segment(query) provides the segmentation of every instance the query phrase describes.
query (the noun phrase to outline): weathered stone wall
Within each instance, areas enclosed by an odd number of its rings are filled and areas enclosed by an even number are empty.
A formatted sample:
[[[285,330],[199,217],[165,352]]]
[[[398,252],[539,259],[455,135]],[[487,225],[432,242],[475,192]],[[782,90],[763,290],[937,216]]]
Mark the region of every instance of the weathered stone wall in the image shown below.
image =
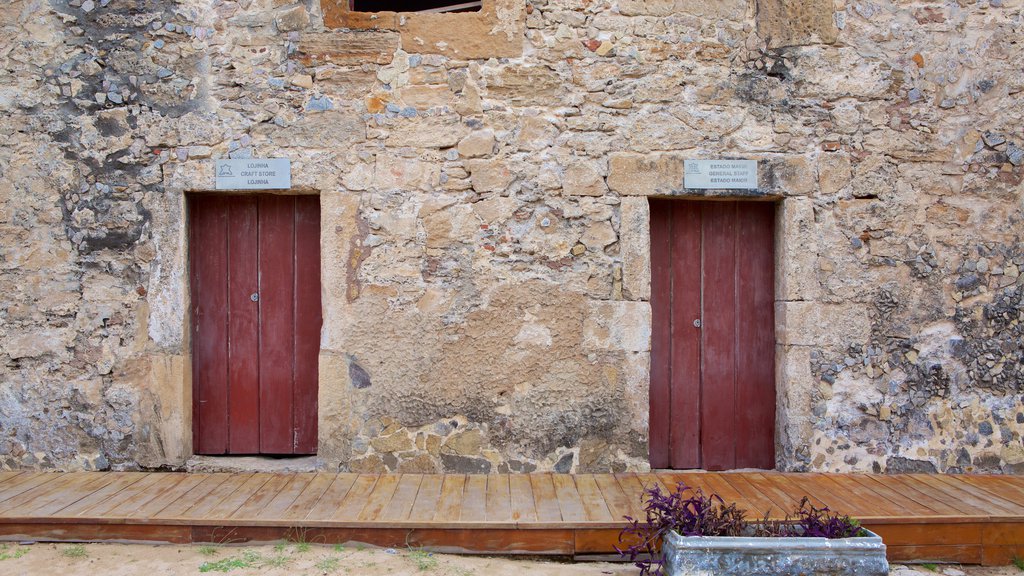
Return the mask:
[[[760,158],[762,195],[777,200],[778,465],[783,469],[1023,471],[1024,163],[1022,1],[872,2],[765,0],[487,0],[481,14],[366,18],[332,2],[241,1],[20,0],[0,5],[0,449],[0,467],[113,468],[181,466],[192,452],[185,193],[213,189],[211,157],[291,157],[294,191],[321,195],[324,323],[320,362],[320,463],[331,470],[603,471],[646,468],[650,313],[647,196],[692,196],[681,187],[684,157]]]

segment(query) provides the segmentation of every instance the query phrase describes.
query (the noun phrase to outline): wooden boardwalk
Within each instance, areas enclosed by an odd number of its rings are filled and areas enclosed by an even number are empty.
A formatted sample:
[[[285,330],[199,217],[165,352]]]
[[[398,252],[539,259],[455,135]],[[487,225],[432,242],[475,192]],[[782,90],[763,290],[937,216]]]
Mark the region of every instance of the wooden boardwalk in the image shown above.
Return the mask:
[[[355,542],[394,547],[426,547],[438,551],[513,554],[601,555],[612,553],[625,515],[640,516],[640,495],[645,485],[673,486],[680,481],[737,502],[757,517],[792,509],[805,494],[815,503],[861,519],[863,524],[884,537],[891,560],[1002,564],[1024,554],[1024,477],[988,475],[876,475],[800,474],[765,472],[723,473],[460,475],[298,473],[294,474],[95,472],[48,473],[0,471],[0,539],[201,542],[235,543],[290,538],[322,543]]]

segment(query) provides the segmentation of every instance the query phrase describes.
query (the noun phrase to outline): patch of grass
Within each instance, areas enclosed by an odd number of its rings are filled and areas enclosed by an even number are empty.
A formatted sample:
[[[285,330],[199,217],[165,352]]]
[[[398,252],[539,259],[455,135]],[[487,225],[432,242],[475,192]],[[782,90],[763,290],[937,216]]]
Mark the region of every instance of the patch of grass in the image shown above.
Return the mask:
[[[410,558],[420,571],[427,571],[432,570],[437,567],[438,561],[431,553],[421,550],[413,550],[409,552],[408,557]]]
[[[62,555],[68,558],[74,558],[78,559],[87,557],[87,552],[85,546],[82,544],[77,544],[66,547],[61,550]]]
[[[925,569],[933,572],[937,570],[937,565],[932,563],[924,563],[920,565]]]
[[[197,551],[204,556],[212,556],[218,554],[219,550],[218,546],[210,545],[202,545],[197,548]]]
[[[295,543],[295,552],[300,553],[304,553],[308,552],[313,548],[309,542],[301,541]]]
[[[1017,570],[1024,571],[1024,558],[1017,556],[1015,556],[1012,561],[1013,565],[1019,569]]]
[[[340,544],[335,544],[332,549],[336,552],[341,553],[345,551],[345,549],[344,545]]]
[[[205,562],[199,566],[199,571],[203,573],[210,572],[228,572],[235,569],[253,568],[262,565],[263,561],[259,554],[251,550],[246,550],[239,556],[234,556],[213,562]]]
[[[24,546],[17,546],[11,552],[11,548],[5,544],[0,546],[0,561],[21,558],[29,552],[29,548]]]
[[[260,563],[260,567],[268,567],[277,568],[286,566],[291,560],[291,559],[284,555],[278,555],[267,559]]]
[[[280,542],[276,544],[275,544],[273,548],[275,552],[279,553],[283,553],[286,549],[287,547],[287,543],[285,542]]]
[[[324,558],[317,562],[315,566],[317,569],[325,573],[337,571],[340,567],[340,559],[331,557],[332,558]]]

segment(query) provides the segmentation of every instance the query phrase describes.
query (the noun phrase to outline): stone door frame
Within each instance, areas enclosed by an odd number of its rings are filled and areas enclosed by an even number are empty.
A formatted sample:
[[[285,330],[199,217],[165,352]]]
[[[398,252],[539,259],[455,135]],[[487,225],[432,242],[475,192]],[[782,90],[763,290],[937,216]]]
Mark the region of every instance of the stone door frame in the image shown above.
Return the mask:
[[[650,211],[648,197],[670,198],[684,200],[752,200],[772,201],[776,204],[775,225],[775,331],[776,349],[774,366],[776,387],[775,468],[781,472],[799,467],[796,450],[811,437],[810,390],[814,383],[806,357],[808,346],[792,341],[787,318],[795,301],[803,301],[803,289],[815,269],[804,260],[817,256],[801,249],[806,244],[807,222],[813,223],[813,207],[810,198],[788,196],[779,192],[755,195],[704,194],[684,190],[679,193],[644,193],[621,196],[621,228],[620,233],[624,298],[650,302],[651,259],[650,254]]]
[[[354,221],[359,200],[337,194],[321,194],[322,190],[336,188],[335,183],[318,181],[315,170],[304,171],[301,164],[293,163],[293,188],[285,191],[215,191],[213,161],[166,163],[163,167],[163,192],[153,192],[151,226],[155,252],[148,289],[147,350],[151,366],[149,384],[160,404],[160,417],[154,424],[160,428],[155,431],[163,452],[162,458],[152,465],[183,466],[194,454],[193,446],[191,332],[189,269],[189,232],[187,195],[192,193],[318,195],[321,203],[321,296],[324,324],[321,330],[318,409],[321,426],[318,435],[318,449],[322,451],[325,436],[332,431],[324,427],[323,403],[325,346],[329,311],[328,285],[347,284],[344,278],[339,279],[324,263],[333,258],[350,242],[348,236],[328,232],[353,228],[339,225],[344,221]]]

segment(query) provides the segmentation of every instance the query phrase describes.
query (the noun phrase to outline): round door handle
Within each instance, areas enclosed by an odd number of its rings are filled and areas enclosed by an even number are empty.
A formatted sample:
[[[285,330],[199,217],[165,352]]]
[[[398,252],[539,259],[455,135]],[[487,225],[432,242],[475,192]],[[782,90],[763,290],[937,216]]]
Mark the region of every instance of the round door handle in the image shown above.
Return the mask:
[[[701,319],[698,318],[693,320],[693,326],[696,328],[701,328],[702,324]]]
[[[258,292],[253,292],[250,297],[251,301],[256,302],[259,300],[259,296]]]

